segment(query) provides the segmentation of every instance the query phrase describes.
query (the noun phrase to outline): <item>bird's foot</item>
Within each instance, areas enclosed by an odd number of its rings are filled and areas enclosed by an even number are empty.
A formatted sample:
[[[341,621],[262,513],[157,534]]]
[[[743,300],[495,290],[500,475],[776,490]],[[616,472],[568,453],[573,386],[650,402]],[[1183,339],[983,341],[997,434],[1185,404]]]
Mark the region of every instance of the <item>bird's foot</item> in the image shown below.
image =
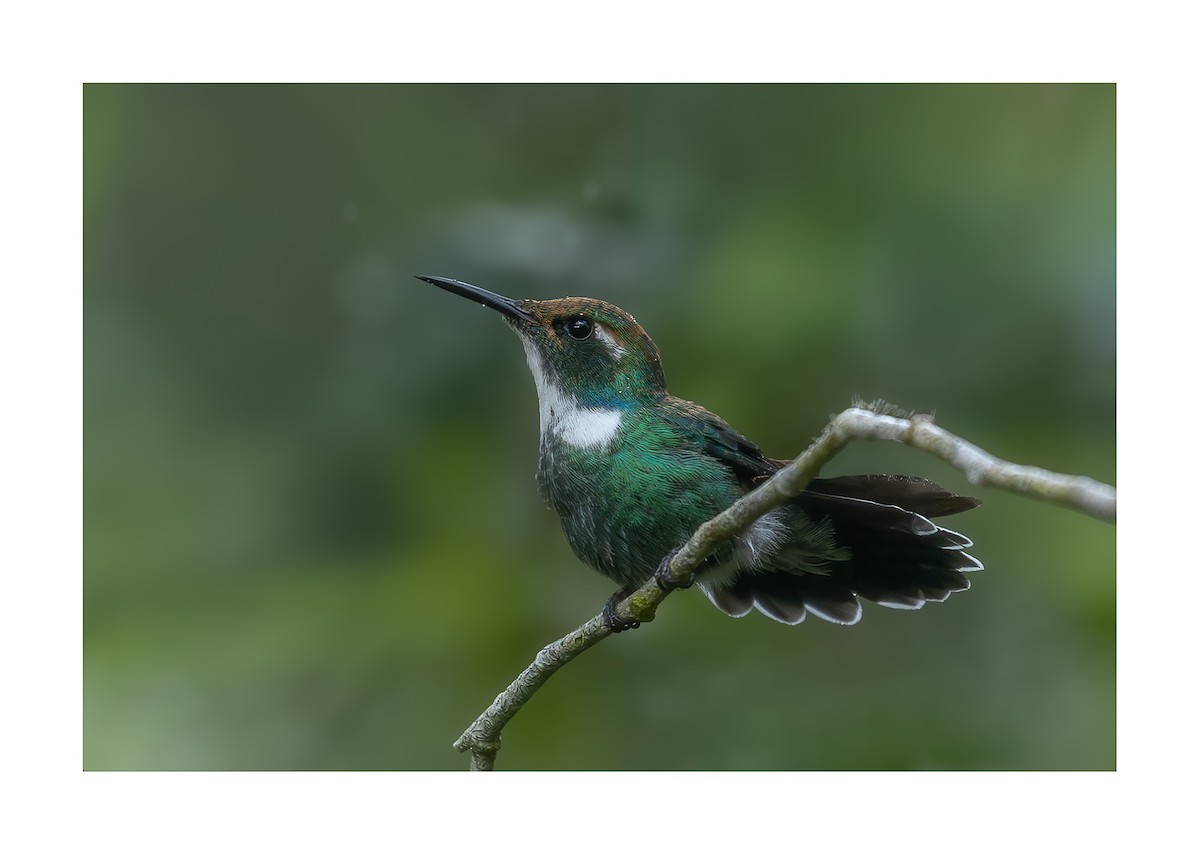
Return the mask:
[[[605,624],[613,633],[618,633],[623,631],[637,628],[641,625],[639,621],[626,619],[620,616],[616,611],[616,607],[630,595],[637,588],[622,588],[609,597],[602,611],[602,617]]]
[[[674,580],[670,574],[670,565],[672,560],[681,548],[676,547],[664,556],[654,574],[654,580],[660,589],[667,592],[691,587],[695,580],[697,573],[693,572],[683,580]]]

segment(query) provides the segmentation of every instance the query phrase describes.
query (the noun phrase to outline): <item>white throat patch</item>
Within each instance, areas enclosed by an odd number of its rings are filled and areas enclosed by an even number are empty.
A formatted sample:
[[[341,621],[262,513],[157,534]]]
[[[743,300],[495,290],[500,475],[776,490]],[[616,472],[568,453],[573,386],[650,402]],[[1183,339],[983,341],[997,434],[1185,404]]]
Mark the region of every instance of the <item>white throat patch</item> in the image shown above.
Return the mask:
[[[622,413],[619,409],[603,409],[584,407],[574,397],[563,390],[546,371],[538,351],[526,337],[521,335],[521,340],[526,352],[527,361],[534,378],[539,399],[540,421],[540,432],[543,440],[549,435],[557,436],[570,445],[579,448],[605,448],[614,440],[619,430]]]

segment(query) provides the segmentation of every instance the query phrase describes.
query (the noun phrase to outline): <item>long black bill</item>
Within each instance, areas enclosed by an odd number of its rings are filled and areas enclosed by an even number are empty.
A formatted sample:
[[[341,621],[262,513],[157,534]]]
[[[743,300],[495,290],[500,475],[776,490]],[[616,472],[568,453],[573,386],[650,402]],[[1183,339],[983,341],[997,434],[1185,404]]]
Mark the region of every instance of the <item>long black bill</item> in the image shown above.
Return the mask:
[[[416,278],[495,310],[508,317],[526,322],[534,322],[534,317],[519,306],[518,301],[497,294],[476,286],[454,279],[418,275]]]

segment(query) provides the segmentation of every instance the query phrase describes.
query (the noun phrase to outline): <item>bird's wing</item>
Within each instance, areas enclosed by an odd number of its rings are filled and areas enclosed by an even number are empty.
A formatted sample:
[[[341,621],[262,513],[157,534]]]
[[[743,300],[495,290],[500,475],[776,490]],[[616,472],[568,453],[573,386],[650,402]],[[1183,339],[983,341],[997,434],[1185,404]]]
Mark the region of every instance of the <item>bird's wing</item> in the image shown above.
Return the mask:
[[[693,438],[700,450],[730,467],[741,481],[748,487],[752,486],[779,469],[778,463],[765,457],[757,445],[742,435],[717,415],[692,402],[669,396],[664,407],[664,419],[676,429]]]
[[[839,497],[897,506],[927,517],[939,517],[963,512],[979,505],[980,501],[973,497],[956,494],[929,480],[913,476],[873,474],[834,477],[825,479],[814,478],[808,486],[808,492],[828,497]]]
[[[978,499],[953,493],[932,481],[914,476],[872,474],[813,479],[806,490],[807,494],[816,494],[832,504],[866,501],[880,505],[890,505],[927,517],[941,517],[962,512],[978,506]],[[766,458],[757,445],[738,432],[720,417],[697,404],[669,396],[664,407],[664,418],[674,427],[692,438],[703,452],[729,466],[747,488],[755,487],[791,461]]]

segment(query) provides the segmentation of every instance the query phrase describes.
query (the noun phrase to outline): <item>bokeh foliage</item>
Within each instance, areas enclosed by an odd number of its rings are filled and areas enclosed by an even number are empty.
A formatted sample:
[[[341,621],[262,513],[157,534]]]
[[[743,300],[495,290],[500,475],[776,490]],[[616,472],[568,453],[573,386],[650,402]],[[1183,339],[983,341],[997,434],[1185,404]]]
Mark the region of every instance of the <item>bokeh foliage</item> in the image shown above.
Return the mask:
[[[1115,480],[1115,86],[173,86],[87,85],[85,94],[85,766],[90,769],[464,769],[450,742],[543,644],[595,614],[612,586],[577,563],[535,490],[537,404],[519,346],[493,315],[411,279],[414,272],[453,276],[514,296],[598,295],[632,311],[659,343],[672,391],[714,409],[776,456],[792,456],[855,394],[935,413],[944,426],[1010,460]],[[1115,529],[1069,512],[986,490],[982,507],[957,521],[988,568],[967,592],[913,614],[869,606],[858,627],[726,619],[692,591],[670,598],[653,625],[608,641],[558,674],[506,731],[500,767],[570,769],[1103,769],[1115,766]],[[960,474],[907,448],[858,445],[834,462],[836,472],[897,470],[970,490]]]

